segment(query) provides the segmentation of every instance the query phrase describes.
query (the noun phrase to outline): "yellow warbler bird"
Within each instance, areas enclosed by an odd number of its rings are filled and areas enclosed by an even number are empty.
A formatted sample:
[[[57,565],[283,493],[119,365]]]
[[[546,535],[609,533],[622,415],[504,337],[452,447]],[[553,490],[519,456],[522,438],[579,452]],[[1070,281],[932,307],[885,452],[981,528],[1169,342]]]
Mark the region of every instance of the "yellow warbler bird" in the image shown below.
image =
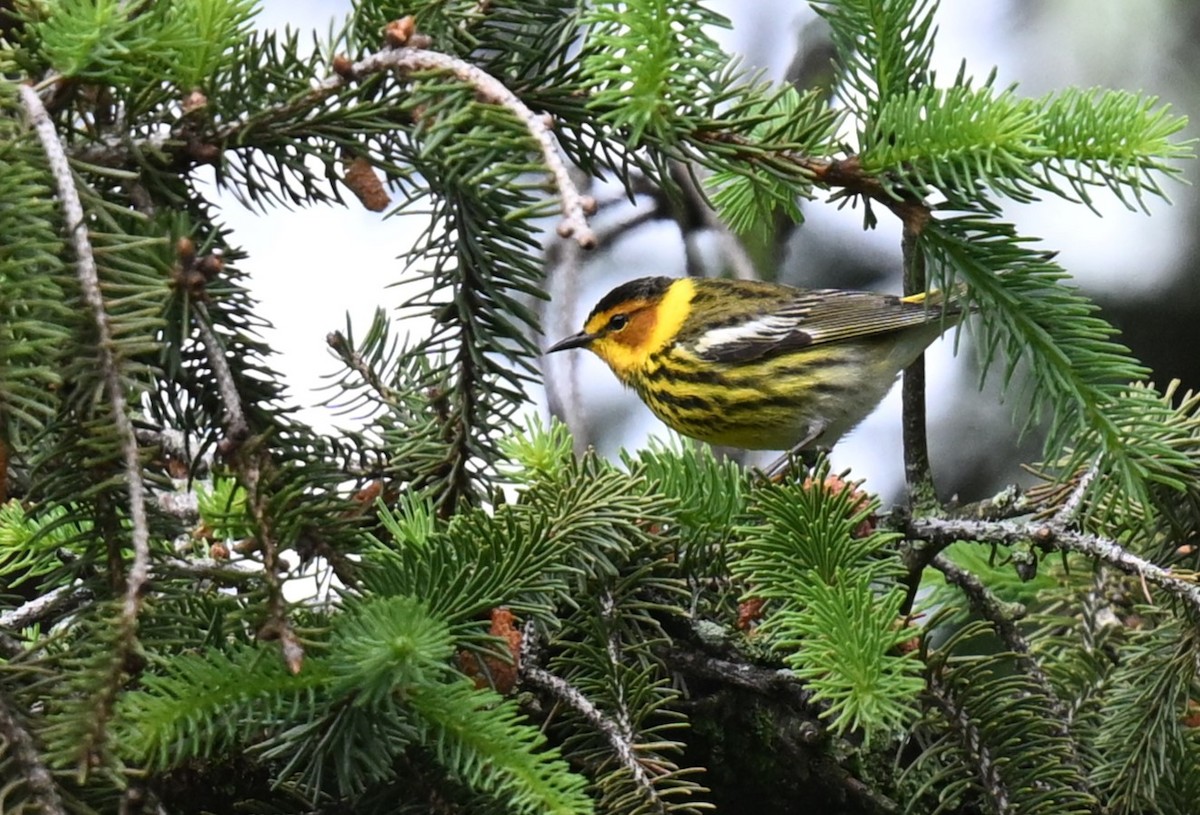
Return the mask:
[[[863,419],[883,399],[901,370],[911,364],[929,344],[960,318],[964,310],[953,302],[944,306],[940,293],[903,298],[879,293],[828,289],[806,290],[773,283],[714,279],[650,277],[623,283],[600,300],[586,320],[582,331],[553,345],[547,353],[583,347],[597,354],[626,386],[632,387],[656,416],[677,432],[712,444],[751,449],[789,449],[828,448]]]

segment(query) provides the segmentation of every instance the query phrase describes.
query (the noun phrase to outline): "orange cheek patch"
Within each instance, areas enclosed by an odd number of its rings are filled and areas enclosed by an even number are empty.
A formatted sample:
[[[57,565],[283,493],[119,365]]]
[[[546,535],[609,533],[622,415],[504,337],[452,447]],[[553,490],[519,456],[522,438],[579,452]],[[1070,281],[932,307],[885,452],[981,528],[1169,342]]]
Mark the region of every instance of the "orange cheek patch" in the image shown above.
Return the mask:
[[[657,315],[655,309],[646,308],[632,314],[626,327],[612,336],[613,340],[630,349],[642,349],[651,337],[657,322]]]

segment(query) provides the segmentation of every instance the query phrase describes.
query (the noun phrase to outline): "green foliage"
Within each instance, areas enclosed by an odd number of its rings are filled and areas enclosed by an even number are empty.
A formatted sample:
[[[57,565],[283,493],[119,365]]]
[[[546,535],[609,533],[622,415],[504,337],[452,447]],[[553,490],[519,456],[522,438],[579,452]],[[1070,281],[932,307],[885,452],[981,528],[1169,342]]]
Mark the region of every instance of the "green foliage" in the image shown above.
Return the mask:
[[[83,535],[83,529],[69,522],[60,522],[68,515],[64,509],[54,509],[41,519],[30,518],[17,500],[11,500],[0,507],[0,577],[5,578],[5,586],[15,588],[32,579],[57,571],[62,566],[61,549],[78,555],[82,547],[76,544]]]
[[[594,812],[593,804],[583,792],[583,779],[569,772],[566,763],[549,754],[536,752],[546,741],[538,729],[522,722],[513,703],[493,693],[476,691],[469,683],[459,681],[442,693],[415,692],[411,704],[427,722],[427,738],[437,759],[467,785],[487,792],[515,812],[565,814]]]
[[[229,478],[218,478],[208,487],[198,484],[195,491],[197,499],[197,512],[215,538],[238,540],[248,537],[253,533],[249,514],[246,491],[236,480]]]
[[[929,745],[900,779],[907,812],[951,812],[973,797],[984,800],[987,811],[1009,811],[1025,813],[1090,813],[1096,811],[1097,804],[1055,703],[1028,675],[1014,668],[1012,655],[1004,653],[984,656],[969,655],[971,641],[983,633],[984,624],[976,623],[962,628],[928,659],[927,678],[937,716],[915,734]]]
[[[897,648],[914,633],[896,625],[905,593],[894,584],[903,570],[893,547],[897,535],[866,529],[878,505],[850,484],[827,478],[823,468],[803,483],[761,486],[753,496],[754,525],[741,528],[730,569],[746,583],[746,597],[767,600],[769,612],[761,628],[813,690],[816,700],[829,704],[825,712],[835,730],[899,730],[910,722],[914,714],[913,699],[921,687],[920,664]]]
[[[131,111],[143,112],[164,102],[172,90],[177,97],[195,87],[204,87],[227,59],[223,45],[246,38],[256,6],[252,0],[175,0],[138,9],[118,0],[64,0],[46,5],[45,16],[33,21],[33,35],[38,39],[41,55],[52,69],[64,77],[124,86],[121,98],[131,106]]]
[[[1195,653],[1197,644],[1192,628],[1179,620],[1165,620],[1148,630],[1132,633],[1121,664],[1113,672],[1105,692],[1101,692],[1099,705],[1110,713],[1100,722],[1094,749],[1097,757],[1094,780],[1115,813],[1137,813],[1153,807],[1163,781],[1174,774],[1173,768],[1194,755],[1194,738],[1189,735],[1181,720],[1195,686]]]
[[[830,24],[833,42],[838,52],[840,77],[839,93],[856,114],[861,125],[868,127],[880,117],[882,106],[895,97],[930,84],[933,78],[929,66],[933,50],[934,16],[938,5],[936,0],[820,0],[811,4]],[[872,142],[864,140],[863,147],[869,150]]]
[[[1052,457],[1072,443],[1080,445],[1057,465],[1068,474],[1096,460],[1107,477],[1096,481],[1129,503],[1148,504],[1151,487],[1161,484],[1180,490],[1194,467],[1169,433],[1162,431],[1171,410],[1151,388],[1130,388],[1128,382],[1144,378],[1148,371],[1130,356],[1126,348],[1112,340],[1116,330],[1096,315],[1097,307],[1076,290],[1064,284],[1065,270],[1045,255],[1029,248],[1010,226],[977,213],[932,221],[923,234],[922,243],[931,267],[942,270],[946,285],[959,278],[970,284],[970,298],[983,315],[977,327],[985,377],[993,360],[1005,359],[1002,380],[1008,386],[1020,362],[1027,361],[1033,385],[1026,390],[1027,426],[1044,417],[1048,418],[1046,449]],[[1005,271],[998,276],[993,270],[998,266]]]
[[[713,190],[712,205],[732,230],[751,239],[763,240],[768,236],[775,218],[781,213],[797,223],[802,220],[798,196],[811,197],[807,189],[797,189],[796,177],[764,163],[716,171],[705,183]],[[785,86],[764,101],[748,107],[745,115],[752,120],[756,115],[755,107],[762,107],[757,114],[761,119],[752,129],[750,135],[756,143],[774,145],[777,150],[791,150],[817,155],[830,151],[841,117],[827,106],[821,94],[814,90],[802,95],[791,86]]]
[[[595,4],[584,23],[589,26],[587,46],[582,62],[582,83],[592,91],[591,108],[597,112],[599,123],[627,131],[627,143],[634,148],[641,144],[645,135],[669,141],[675,138],[679,122],[702,111],[713,95],[714,64],[720,65],[727,59],[704,28],[728,26],[725,20],[695,0],[624,2],[604,0]]]
[[[944,193],[955,207],[986,200],[990,192],[1021,201],[1036,200],[1038,192],[1047,192],[1096,207],[1091,194],[1098,188],[1107,189],[1128,206],[1146,206],[1145,193],[1165,199],[1159,177],[1179,177],[1180,169],[1172,162],[1191,156],[1190,146],[1170,140],[1184,128],[1187,120],[1171,114],[1169,106],[1128,92],[1071,89],[1037,99],[1019,97],[1014,86],[997,93],[990,82],[977,89],[961,76],[951,88],[922,87],[888,98],[871,121],[862,163],[873,173],[896,178],[908,192],[922,197],[929,187]]]
[[[5,237],[0,249],[0,437],[21,443],[44,427],[54,413],[53,390],[61,386],[62,378],[56,363],[67,358],[61,355],[70,332],[72,313],[67,297],[73,290],[70,272],[62,258],[62,242],[54,226],[56,218],[47,179],[31,146],[14,139],[16,122],[7,115],[0,119],[0,161],[6,169],[0,176],[0,201],[21,202],[19,206],[0,206],[0,231]],[[0,104],[7,113],[13,106],[11,89],[0,87]]]
[[[803,596],[804,607],[796,610],[786,609],[771,615],[763,625],[785,649],[794,649],[785,659],[814,692],[816,699],[829,704],[823,715],[828,717],[834,730],[898,731],[910,724],[915,710],[915,698],[922,688],[918,661],[900,652],[900,647],[914,635],[897,624],[904,594],[896,589],[881,598],[866,584],[845,579],[848,575],[838,572],[834,586],[815,579]]]
[[[754,764],[787,766],[771,783],[866,812],[1191,812],[1196,796],[1197,739],[1186,718],[1196,693],[1194,620],[1141,587],[1079,556],[1037,563],[1045,538],[941,553],[974,575],[1011,618],[981,624],[949,583],[920,600],[931,616],[907,619],[906,594],[930,555],[879,518],[876,499],[818,469],[812,476],[768,484],[695,444],[655,445],[611,463],[574,453],[563,425],[518,427],[538,365],[547,217],[558,213],[545,159],[522,110],[472,81],[482,70],[552,125],[555,142],[581,173],[680,205],[680,173],[695,175],[725,225],[759,246],[819,192],[900,213],[933,283],[964,292],[985,375],[996,375],[1024,422],[1048,424],[1047,477],[1092,475],[1074,516],[1045,524],[1109,537],[1189,578],[1186,545],[1200,529],[1199,396],[1158,390],[1062,267],[999,217],[1002,203],[1053,195],[1100,210],[1107,196],[1143,209],[1192,149],[1178,136],[1186,121],[1153,98],[1124,91],[1069,89],[1032,99],[966,71],[941,83],[930,68],[937,4],[929,0],[822,0],[813,5],[830,24],[841,102],[744,73],[711,35],[725,21],[700,2],[543,0],[418,2],[403,10],[456,71],[395,69],[346,78],[343,62],[378,52],[394,6],[358,0],[347,23],[311,48],[298,33],[255,34],[252,0],[26,2],[0,49],[0,438],[6,503],[0,510],[1,613],[22,628],[0,636],[0,743],[33,747],[0,753],[0,809],[44,807],[43,777],[69,813],[113,812],[139,796],[162,811],[692,813],[739,795],[702,786],[702,770],[728,757],[696,749],[724,706],[752,712],[744,746]],[[420,215],[426,228],[400,252],[407,302],[328,338],[337,363],[329,400],[354,427],[325,435],[289,407],[235,238],[218,219],[208,178],[253,209],[345,202],[347,160],[361,159],[386,182],[396,214]],[[69,158],[99,279],[101,316],[80,294],[79,264],[46,158],[18,98],[18,82],[37,89]],[[149,485],[151,573],[131,593],[132,481]],[[197,529],[238,545],[234,564],[188,551]],[[139,434],[132,442],[117,431],[108,383],[115,381]],[[317,593],[298,602],[282,590],[316,573]],[[171,503],[181,485],[196,496],[196,511]],[[100,317],[113,337],[100,354]]]

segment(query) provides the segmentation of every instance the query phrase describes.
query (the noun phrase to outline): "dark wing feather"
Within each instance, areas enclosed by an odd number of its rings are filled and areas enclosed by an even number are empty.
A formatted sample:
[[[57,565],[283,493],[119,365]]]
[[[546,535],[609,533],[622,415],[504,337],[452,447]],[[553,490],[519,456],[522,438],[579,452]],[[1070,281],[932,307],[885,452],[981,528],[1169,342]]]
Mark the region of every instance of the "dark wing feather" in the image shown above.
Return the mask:
[[[710,329],[696,338],[691,347],[703,360],[731,363],[752,361],[811,346],[878,336],[937,321],[941,312],[935,305],[931,307],[915,298],[908,300],[885,294],[840,290],[813,290],[800,293],[794,298],[777,305],[769,311],[739,315],[739,319]]]

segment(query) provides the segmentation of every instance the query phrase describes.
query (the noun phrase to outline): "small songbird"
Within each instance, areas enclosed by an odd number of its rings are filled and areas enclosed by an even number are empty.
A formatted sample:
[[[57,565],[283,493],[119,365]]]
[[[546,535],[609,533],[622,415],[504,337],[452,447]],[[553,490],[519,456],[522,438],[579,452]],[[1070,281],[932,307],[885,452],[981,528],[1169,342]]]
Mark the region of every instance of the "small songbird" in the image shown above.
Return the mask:
[[[590,312],[582,331],[553,345],[547,353],[582,347],[595,352],[625,385],[633,388],[656,416],[681,434],[717,445],[751,449],[784,450],[827,449],[859,423],[885,397],[900,371],[912,363],[929,344],[960,319],[964,309],[936,293],[903,298],[889,294],[831,289],[807,290],[772,283],[716,279],[649,277],[626,282],[605,295]]]

